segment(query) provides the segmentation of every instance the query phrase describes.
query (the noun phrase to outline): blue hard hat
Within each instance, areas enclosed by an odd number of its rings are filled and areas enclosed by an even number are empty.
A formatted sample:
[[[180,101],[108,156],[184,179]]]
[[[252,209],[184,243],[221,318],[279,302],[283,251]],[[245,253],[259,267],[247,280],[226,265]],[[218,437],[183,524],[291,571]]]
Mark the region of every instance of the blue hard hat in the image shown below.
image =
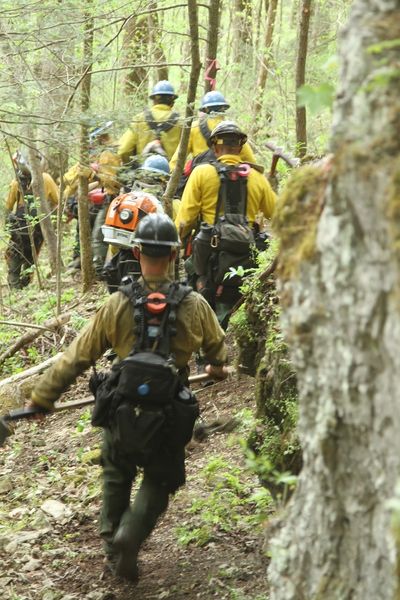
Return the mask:
[[[113,121],[110,120],[95,128],[89,133],[89,139],[90,143],[93,143],[98,136],[105,134],[109,128],[113,125]]]
[[[200,109],[212,107],[217,106],[222,106],[227,109],[230,105],[226,101],[222,93],[217,91],[210,91],[203,96],[201,104]]]
[[[164,175],[170,175],[170,170],[168,160],[164,157],[160,155],[154,154],[149,156],[148,156],[141,167],[141,169],[157,173]]]
[[[163,80],[158,82],[154,85],[152,92],[149,97],[149,98],[153,98],[155,96],[159,95],[172,96],[175,98],[179,97],[175,94],[174,86],[173,88],[172,84],[167,80]]]

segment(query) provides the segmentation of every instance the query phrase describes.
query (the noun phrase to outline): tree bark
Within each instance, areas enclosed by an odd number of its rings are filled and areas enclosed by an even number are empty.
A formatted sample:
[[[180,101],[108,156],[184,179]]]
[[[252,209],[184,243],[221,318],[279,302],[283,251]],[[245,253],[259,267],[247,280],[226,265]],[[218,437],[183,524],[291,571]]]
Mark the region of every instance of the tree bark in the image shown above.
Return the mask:
[[[27,137],[31,140],[28,149],[29,162],[32,175],[32,190],[35,197],[39,199],[40,207],[40,211],[39,215],[42,234],[47,246],[49,261],[52,275],[56,274],[57,266],[57,239],[51,219],[51,210],[46,198],[42,171],[39,157],[34,139],[33,131],[30,125],[26,125]]]
[[[88,197],[88,178],[84,176],[80,176],[78,190],[78,210],[81,263],[82,283],[82,288],[84,293],[90,288],[94,280],[94,272],[92,260],[91,237],[91,232],[89,216]],[[91,75],[88,71],[82,80],[81,93],[81,105],[82,119],[80,137],[80,164],[84,167],[89,165],[89,128],[85,116],[89,109],[90,104],[91,82]],[[93,18],[87,9],[85,16],[83,51],[83,71],[91,67],[93,59]],[[89,7],[91,0],[87,0],[87,7]]]
[[[277,229],[281,239],[280,294],[283,310],[282,323],[297,371],[300,400],[299,433],[303,449],[304,465],[294,497],[289,505],[282,529],[272,542],[270,571],[271,600],[392,600],[399,597],[399,539],[394,539],[388,502],[393,497],[400,468],[400,410],[399,395],[400,373],[400,273],[399,269],[400,211],[400,84],[398,66],[400,62],[400,4],[398,0],[355,0],[341,44],[341,81],[334,113],[332,145],[333,155],[325,167],[304,167],[289,188],[277,217]]]
[[[172,200],[184,167],[184,162],[186,157],[190,131],[191,126],[195,112],[196,91],[201,67],[199,48],[198,19],[198,11],[197,0],[188,0],[188,9],[189,25],[191,45],[191,70],[187,96],[184,128],[181,135],[177,163],[170,179],[166,190],[163,199],[165,210],[168,215],[172,218]]]
[[[124,33],[122,45],[122,61],[121,66],[125,67],[142,62],[145,53],[142,48],[148,48],[148,38],[149,34],[148,27],[148,20],[143,16],[136,19],[133,17],[129,19],[124,27]],[[138,96],[138,103],[141,99],[145,101],[147,97],[147,85],[143,87],[143,82],[146,78],[147,70],[143,67],[134,67],[126,73],[124,79],[124,91],[127,96]]]
[[[243,62],[249,55],[249,49],[251,48],[252,40],[252,30],[251,26],[252,12],[252,3],[248,0],[235,0],[234,9],[234,33],[233,58],[235,62]]]
[[[217,62],[216,64],[218,45],[220,14],[220,4],[221,0],[210,0],[209,16],[207,41],[205,63],[205,70],[206,74],[204,88],[204,94],[216,88],[215,84],[217,73]]]
[[[305,84],[305,75],[308,46],[308,39],[312,0],[302,0],[299,18],[299,30],[297,54],[296,69],[296,93],[299,88]],[[303,105],[302,107],[296,107],[296,132],[297,154],[300,158],[304,157],[307,151],[307,132],[306,109]]]
[[[150,56],[153,56],[156,62],[164,63],[164,66],[156,67],[157,77],[157,81],[162,80],[168,80],[168,66],[165,65],[167,59],[161,44],[161,32],[159,24],[159,16],[157,12],[153,12],[148,15],[149,42],[148,46],[150,50]],[[156,0],[152,0],[149,4],[149,9],[157,9],[157,4]]]

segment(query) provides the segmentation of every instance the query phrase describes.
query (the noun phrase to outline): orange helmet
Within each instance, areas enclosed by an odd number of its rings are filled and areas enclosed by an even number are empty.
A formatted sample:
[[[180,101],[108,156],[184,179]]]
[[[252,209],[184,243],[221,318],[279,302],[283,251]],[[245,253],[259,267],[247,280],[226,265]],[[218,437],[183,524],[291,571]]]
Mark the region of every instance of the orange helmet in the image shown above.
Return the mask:
[[[140,191],[134,191],[120,195],[112,201],[108,209],[105,223],[102,227],[102,231],[105,242],[118,246],[129,247],[134,247],[134,233],[140,219],[148,214],[158,212],[164,212],[160,201],[154,196],[148,193]]]

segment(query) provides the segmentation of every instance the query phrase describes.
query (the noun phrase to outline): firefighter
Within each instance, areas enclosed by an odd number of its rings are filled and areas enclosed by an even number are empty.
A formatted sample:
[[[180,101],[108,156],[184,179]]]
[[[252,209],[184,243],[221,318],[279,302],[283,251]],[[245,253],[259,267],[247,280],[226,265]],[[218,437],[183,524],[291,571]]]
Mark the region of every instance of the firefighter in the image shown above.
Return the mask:
[[[33,245],[35,253],[39,254],[43,241],[43,237],[40,224],[37,219],[39,215],[31,186],[32,176],[29,164],[22,152],[17,151],[13,157],[15,168],[16,178],[12,180],[5,205],[6,220],[11,236],[6,252],[6,259],[8,270],[8,282],[11,288],[21,289],[29,284],[32,278],[32,268],[34,264]],[[45,197],[49,205],[49,209],[58,207],[59,191],[57,185],[49,174],[43,172],[43,180]]]
[[[119,142],[118,154],[124,163],[128,163],[132,157],[138,156],[155,151],[162,153],[169,159],[171,159],[178,145],[182,128],[182,123],[178,113],[172,109],[177,96],[172,85],[169,81],[164,80],[158,82],[154,87],[149,97],[152,101],[153,105],[134,117],[129,128],[123,135]]]
[[[100,530],[110,568],[119,576],[132,581],[138,579],[138,568],[137,561],[139,550],[154,528],[159,518],[167,509],[170,495],[175,493],[185,482],[185,451],[183,445],[162,446],[142,465],[144,476],[131,506],[130,501],[132,486],[138,472],[138,462],[134,455],[124,454],[121,450],[111,424],[105,427],[102,452],[103,490]],[[134,312],[128,289],[111,295],[86,328],[79,335],[58,361],[44,374],[33,389],[31,406],[52,410],[54,403],[75,378],[98,360],[107,348],[112,347],[121,360],[127,357],[136,343],[135,334],[138,324],[134,319]],[[175,365],[180,377],[187,378],[189,360],[193,351],[202,347],[208,362],[207,372],[215,378],[224,378],[228,375],[225,365],[227,354],[223,333],[209,305],[199,294],[189,291],[178,304],[171,327],[175,330],[171,340],[171,350],[175,357]],[[142,218],[136,231],[137,257],[140,262],[142,277],[139,281],[143,291],[161,293],[170,289],[171,281],[168,275],[170,263],[175,261],[179,241],[177,231],[167,215],[155,213]],[[160,433],[161,440],[166,433],[163,429]]]
[[[275,195],[265,177],[247,164],[242,164],[241,152],[248,136],[232,121],[221,121],[212,132],[209,143],[216,157],[216,163],[198,165],[190,175],[182,197],[175,223],[182,239],[193,231],[199,229],[200,219],[202,223],[198,236],[193,243],[193,256],[185,263],[188,273],[195,276],[198,291],[202,292],[214,308],[223,327],[227,326],[231,310],[240,297],[241,277],[228,277],[232,268],[252,266],[250,253],[255,241],[250,230],[254,225],[259,212],[268,219],[272,217],[276,200]]]
[[[226,101],[222,93],[218,91],[210,91],[203,96],[200,108],[199,107],[200,115],[199,119],[193,122],[190,133],[187,152],[187,156],[194,158],[204,153],[208,152],[208,156],[204,156],[204,162],[209,162],[209,154],[213,159],[214,157],[210,152],[209,144],[208,144],[211,132],[216,126],[226,118],[225,113],[230,106]],[[255,163],[256,159],[250,146],[246,141],[242,148],[240,156],[242,162]],[[170,162],[171,171],[175,168],[179,150],[178,146]]]
[[[109,121],[94,129],[89,136],[90,165],[86,166],[77,163],[70,168],[64,176],[65,189],[64,194],[67,199],[67,214],[69,218],[78,218],[78,203],[77,196],[80,176],[87,177],[89,184],[89,192],[88,196],[89,206],[89,218],[94,240],[93,247],[101,256],[106,253],[101,236],[101,226],[104,221],[104,215],[99,219],[100,223],[96,228],[96,219],[105,202],[109,203],[111,199],[117,195],[119,191],[118,173],[120,165],[120,160],[117,155],[109,130],[113,123]],[[79,223],[77,223],[75,242],[72,260],[68,266],[74,268],[80,268],[80,256]]]

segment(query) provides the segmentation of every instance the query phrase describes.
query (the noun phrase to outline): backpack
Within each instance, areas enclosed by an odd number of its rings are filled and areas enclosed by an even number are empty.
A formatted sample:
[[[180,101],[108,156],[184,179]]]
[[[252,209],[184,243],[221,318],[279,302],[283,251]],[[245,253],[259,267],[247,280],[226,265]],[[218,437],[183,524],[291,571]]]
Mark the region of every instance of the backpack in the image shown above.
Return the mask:
[[[186,185],[190,175],[196,166],[203,164],[207,164],[215,162],[216,158],[214,153],[212,149],[208,149],[186,162],[183,172],[179,181],[178,186],[175,192],[175,197],[181,198]]]
[[[96,398],[92,419],[92,425],[104,427],[110,430],[114,447],[119,454],[133,457],[138,465],[144,466],[162,449],[183,447],[191,439],[194,423],[199,414],[197,399],[183,383],[170,350],[171,337],[176,334],[175,326],[177,309],[182,301],[193,289],[176,282],[171,283],[166,293],[145,291],[137,281],[132,283],[119,289],[129,298],[132,305],[135,325],[136,343],[128,356],[113,366],[110,372],[96,374],[91,378],[90,387]]]
[[[145,119],[148,126],[153,132],[157,140],[161,141],[161,134],[170,130],[176,125],[179,119],[179,113],[174,111],[170,114],[169,118],[163,121],[157,121],[155,120],[151,111],[149,108],[145,108],[144,113]]]
[[[231,288],[237,288],[242,284],[241,276],[225,277],[231,268],[235,269],[241,266],[245,269],[254,267],[255,235],[246,218],[247,208],[247,179],[250,171],[248,165],[242,164],[234,167],[217,162],[212,162],[220,177],[220,185],[213,226],[202,222],[200,229],[193,242],[193,262],[196,274],[200,276],[206,276],[215,287],[221,286]]]

